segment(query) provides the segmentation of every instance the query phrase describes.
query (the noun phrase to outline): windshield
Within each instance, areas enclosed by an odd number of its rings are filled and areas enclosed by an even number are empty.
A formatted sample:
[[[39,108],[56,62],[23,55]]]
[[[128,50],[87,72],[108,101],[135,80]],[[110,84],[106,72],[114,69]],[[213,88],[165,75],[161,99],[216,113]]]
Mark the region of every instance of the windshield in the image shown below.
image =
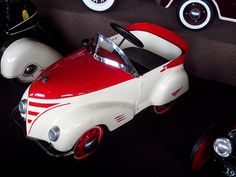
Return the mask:
[[[113,41],[108,38],[107,38],[102,35],[98,34],[96,37],[91,40],[88,46],[88,48],[91,54],[93,54],[95,59],[104,63],[121,69],[127,72],[128,72],[135,77],[139,76],[138,75],[138,73],[131,62],[119,46],[114,43]]]

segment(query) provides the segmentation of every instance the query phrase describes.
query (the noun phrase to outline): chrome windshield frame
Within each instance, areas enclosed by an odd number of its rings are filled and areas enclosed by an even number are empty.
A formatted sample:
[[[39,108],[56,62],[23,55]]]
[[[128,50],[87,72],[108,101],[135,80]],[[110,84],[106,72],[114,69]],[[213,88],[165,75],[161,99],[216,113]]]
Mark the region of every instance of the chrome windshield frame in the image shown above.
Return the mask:
[[[96,46],[92,52],[92,55],[93,53],[95,59],[108,65],[110,65],[117,68],[121,69],[131,74],[132,76],[136,77],[140,76],[139,75],[137,71],[131,62],[121,48],[115,43],[110,39],[98,33],[97,39],[96,42]],[[102,42],[105,41],[112,49],[116,51],[116,52],[119,56],[124,62],[126,65],[120,63],[116,61],[114,61],[108,58],[103,57],[98,55],[98,51],[100,47],[100,43]]]

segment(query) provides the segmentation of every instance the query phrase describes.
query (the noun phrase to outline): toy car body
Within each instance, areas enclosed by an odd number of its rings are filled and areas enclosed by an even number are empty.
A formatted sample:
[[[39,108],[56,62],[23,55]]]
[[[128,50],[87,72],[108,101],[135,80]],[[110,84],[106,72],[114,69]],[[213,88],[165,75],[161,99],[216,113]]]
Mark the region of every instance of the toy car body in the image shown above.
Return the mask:
[[[111,37],[107,38],[99,34],[91,40],[87,46],[64,58],[55,63],[45,70],[31,85],[25,92],[19,105],[19,109],[21,113],[21,117],[25,120],[27,137],[47,142],[55,149],[65,155],[74,153],[75,159],[84,159],[93,153],[98,144],[101,142],[104,126],[110,131],[114,130],[133,119],[135,115],[144,109],[152,105],[161,106],[166,104],[176,99],[188,90],[188,77],[183,65],[185,59],[188,51],[188,47],[185,41],[174,33],[162,27],[148,23],[136,23],[130,25],[125,29],[121,29],[121,33]],[[130,35],[134,35],[144,44],[143,49],[151,52],[165,58],[165,63],[142,75],[139,73],[122,50],[136,46],[120,35],[125,31]]]
[[[178,18],[182,25],[189,29],[193,30],[197,30],[202,29],[208,26],[212,20],[214,16],[215,11],[220,19],[232,22],[236,22],[236,16],[235,9],[236,11],[235,1],[233,0],[226,0],[228,1],[220,0],[178,0],[179,4],[178,10]],[[168,8],[172,3],[176,1],[177,0],[156,0],[158,4],[166,8]]]
[[[51,47],[35,39],[30,33],[38,26],[37,13],[37,9],[34,4],[27,0],[13,0],[11,1],[1,1],[0,4],[1,11],[0,12],[1,16],[0,23],[0,33],[1,57],[1,74],[6,78],[11,79],[16,78],[22,82],[30,82],[34,80],[44,69],[62,57],[60,53]]]
[[[199,139],[196,143],[193,149],[191,156],[191,162],[192,170],[194,171],[198,171],[203,169],[207,164],[211,164],[217,173],[222,173],[227,176],[231,177],[236,176],[236,151],[235,147],[236,141],[236,124],[234,123],[230,123],[226,125],[225,124],[219,125],[212,125]]]
[[[93,11],[100,12],[104,12],[109,10],[114,7],[115,4],[117,0],[82,0],[83,4],[88,8]]]

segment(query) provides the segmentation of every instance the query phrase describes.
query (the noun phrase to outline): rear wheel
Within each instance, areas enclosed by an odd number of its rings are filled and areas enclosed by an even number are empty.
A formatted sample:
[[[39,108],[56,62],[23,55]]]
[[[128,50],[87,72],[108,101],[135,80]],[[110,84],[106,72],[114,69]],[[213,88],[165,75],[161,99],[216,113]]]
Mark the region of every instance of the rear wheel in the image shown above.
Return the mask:
[[[174,105],[176,101],[174,100],[166,104],[159,106],[154,106],[154,112],[157,114],[164,114],[170,111],[171,109]]]
[[[193,30],[200,30],[205,28],[212,22],[214,15],[214,11],[211,4],[206,0],[185,0],[180,3],[180,4],[177,11],[178,15],[178,18],[181,24],[188,29]]]
[[[77,160],[82,160],[87,158],[93,154],[96,151],[100,144],[103,138],[104,132],[104,130],[102,126],[95,126],[95,127],[87,131],[80,137],[75,145],[74,150],[74,158]]]
[[[192,151],[190,160],[191,164],[190,163],[192,171],[200,171],[208,161],[210,159],[211,155],[213,142],[215,137],[216,137],[216,131],[214,126],[211,126],[208,130],[204,132],[202,136],[200,137],[194,146],[192,150]]]
[[[115,5],[116,1],[117,0],[82,0],[82,1],[86,7],[88,7],[90,10],[98,12],[102,12],[110,10]]]

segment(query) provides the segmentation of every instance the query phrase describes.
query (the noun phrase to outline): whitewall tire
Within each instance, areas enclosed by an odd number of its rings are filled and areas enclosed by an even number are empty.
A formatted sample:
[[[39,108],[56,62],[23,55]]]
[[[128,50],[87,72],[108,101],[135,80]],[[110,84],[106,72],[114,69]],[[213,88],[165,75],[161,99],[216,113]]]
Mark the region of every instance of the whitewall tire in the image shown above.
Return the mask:
[[[205,28],[212,22],[214,15],[214,11],[211,4],[206,0],[185,0],[180,3],[180,4],[177,11],[178,15],[178,18],[181,24],[188,29],[193,30],[200,30]]]
[[[114,5],[117,0],[82,0],[82,1],[84,4],[86,6],[91,10],[98,12],[102,12],[110,10]]]

